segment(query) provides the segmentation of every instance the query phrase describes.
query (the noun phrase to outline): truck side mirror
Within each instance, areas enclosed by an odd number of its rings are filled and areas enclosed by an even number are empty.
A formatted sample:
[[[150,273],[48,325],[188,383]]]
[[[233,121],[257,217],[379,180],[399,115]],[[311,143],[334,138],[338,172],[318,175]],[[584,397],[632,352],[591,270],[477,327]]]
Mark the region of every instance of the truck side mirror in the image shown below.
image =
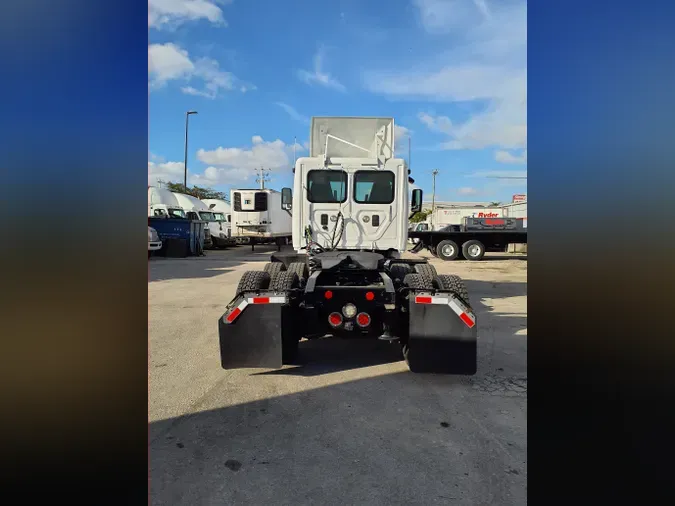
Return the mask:
[[[411,212],[414,213],[420,212],[422,208],[422,199],[423,193],[421,189],[414,189],[412,192],[411,208]]]
[[[291,188],[286,187],[282,188],[281,195],[281,207],[283,210],[290,211],[292,208],[292,192]]]

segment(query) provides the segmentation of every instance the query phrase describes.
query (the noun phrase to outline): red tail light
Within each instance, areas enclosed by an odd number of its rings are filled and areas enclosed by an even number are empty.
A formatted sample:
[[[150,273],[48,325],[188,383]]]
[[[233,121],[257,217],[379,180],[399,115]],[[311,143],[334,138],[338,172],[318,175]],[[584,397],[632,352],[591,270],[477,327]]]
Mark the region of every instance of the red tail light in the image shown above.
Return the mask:
[[[371,317],[366,313],[360,313],[359,315],[358,313],[356,320],[358,325],[363,328],[363,327],[367,327],[370,325],[371,321]]]
[[[335,328],[335,327],[339,327],[342,324],[343,320],[341,313],[334,312],[329,315],[328,320],[331,326]]]
[[[366,300],[370,301],[374,300],[375,296],[373,292],[370,291],[365,294],[365,296]]]
[[[331,299],[333,295],[332,291],[329,290],[324,293],[324,297],[329,300],[330,299]]]

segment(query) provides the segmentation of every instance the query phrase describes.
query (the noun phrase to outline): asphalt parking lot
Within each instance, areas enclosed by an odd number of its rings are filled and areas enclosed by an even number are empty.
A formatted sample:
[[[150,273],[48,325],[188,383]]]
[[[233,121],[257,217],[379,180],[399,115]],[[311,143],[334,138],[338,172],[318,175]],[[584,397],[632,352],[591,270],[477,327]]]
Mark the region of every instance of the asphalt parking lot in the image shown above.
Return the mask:
[[[357,342],[326,339],[299,343],[304,365],[276,371],[245,370],[225,371],[219,365],[217,323],[244,270],[262,269],[273,247],[241,247],[223,251],[208,251],[205,257],[186,259],[149,259],[149,359],[150,491],[152,504],[190,505],[259,504],[389,505],[393,504],[524,505],[526,500],[527,464],[527,263],[525,255],[488,254],[483,262],[431,260],[438,272],[460,274],[466,281],[479,321],[479,372],[472,378],[410,374],[397,346],[382,342]]]

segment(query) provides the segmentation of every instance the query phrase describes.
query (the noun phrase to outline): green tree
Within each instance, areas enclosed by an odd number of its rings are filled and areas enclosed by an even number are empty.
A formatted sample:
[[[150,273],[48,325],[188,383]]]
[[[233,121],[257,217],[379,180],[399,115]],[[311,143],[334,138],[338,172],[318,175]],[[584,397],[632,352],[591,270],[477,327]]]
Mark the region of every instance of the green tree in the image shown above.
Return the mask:
[[[228,194],[209,188],[200,187],[195,185],[190,188],[187,188],[181,183],[157,181],[164,187],[173,192],[187,194],[200,199],[221,199],[229,202]]]
[[[426,209],[428,210],[423,210],[415,214],[410,220],[411,223],[417,223],[425,221],[427,217],[431,214],[431,209]]]

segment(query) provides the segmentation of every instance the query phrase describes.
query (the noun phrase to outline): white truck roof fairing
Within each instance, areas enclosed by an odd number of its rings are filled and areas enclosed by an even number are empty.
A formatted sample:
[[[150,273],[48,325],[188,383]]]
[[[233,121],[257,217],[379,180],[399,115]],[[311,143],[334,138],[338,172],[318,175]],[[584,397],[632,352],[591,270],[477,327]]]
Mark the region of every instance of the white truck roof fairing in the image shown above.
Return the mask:
[[[394,119],[385,117],[313,117],[311,121],[310,140],[310,151],[309,156],[313,158],[323,158],[325,164],[340,164],[347,159],[349,163],[382,165],[394,156],[395,149],[394,140]]]
[[[226,213],[231,213],[231,205],[227,201],[220,199],[202,199],[202,202],[208,206],[211,211],[215,212]]]
[[[168,190],[159,188],[152,186],[148,186],[148,205],[165,205],[171,207],[181,207],[174,193]]]
[[[184,210],[205,211],[209,211],[208,206],[203,202],[199,199],[190,195],[178,193],[174,193],[177,200],[180,205]]]

